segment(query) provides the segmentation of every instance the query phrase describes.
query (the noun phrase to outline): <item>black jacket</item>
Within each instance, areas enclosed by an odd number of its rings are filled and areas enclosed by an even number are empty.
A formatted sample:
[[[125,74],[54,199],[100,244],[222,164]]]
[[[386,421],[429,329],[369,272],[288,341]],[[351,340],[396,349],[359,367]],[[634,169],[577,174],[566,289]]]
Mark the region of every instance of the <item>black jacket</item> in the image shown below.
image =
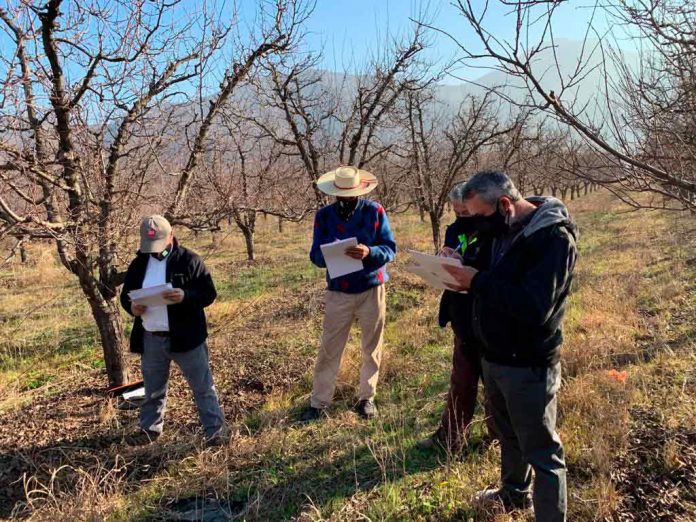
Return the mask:
[[[197,254],[179,245],[176,241],[167,261],[166,272],[166,282],[171,283],[174,288],[184,289],[185,296],[181,303],[167,306],[172,352],[182,352],[193,349],[202,344],[207,338],[207,324],[204,308],[213,303],[217,295],[212,278],[203,261]],[[131,302],[128,296],[129,291],[141,288],[150,254],[138,253],[137,257],[130,263],[120,297],[122,307],[131,315]],[[140,317],[135,317],[134,323],[130,338],[130,351],[138,353],[143,353],[143,325]]]
[[[472,311],[473,299],[471,295],[445,290],[441,297],[438,317],[440,326],[444,327],[450,322],[455,335],[463,342],[460,344],[466,353],[473,356],[478,356],[479,350],[477,346],[479,343],[474,334],[472,326]],[[472,237],[476,240],[470,243],[463,254],[463,264],[474,267],[480,270],[489,267],[492,240],[481,234],[474,233],[468,235],[470,241]],[[444,247],[456,248],[459,243],[459,235],[465,231],[459,229],[457,220],[446,228]]]
[[[570,219],[564,205],[558,199],[540,197],[528,199],[538,206],[530,222],[518,233],[505,253],[487,270],[481,271],[473,278],[470,291],[474,298],[473,313],[473,326],[476,337],[481,341],[484,359],[497,364],[522,367],[547,366],[559,361],[562,338],[562,323],[577,256],[577,229]]]

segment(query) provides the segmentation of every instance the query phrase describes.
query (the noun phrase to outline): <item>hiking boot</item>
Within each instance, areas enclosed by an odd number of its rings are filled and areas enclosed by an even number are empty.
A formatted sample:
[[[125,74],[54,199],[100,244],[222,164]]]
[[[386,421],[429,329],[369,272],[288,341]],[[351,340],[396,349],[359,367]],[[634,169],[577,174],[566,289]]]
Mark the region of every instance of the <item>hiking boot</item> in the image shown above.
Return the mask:
[[[130,446],[142,446],[150,444],[155,442],[159,437],[160,433],[144,429],[140,429],[136,432],[126,437],[125,440],[126,444]]]
[[[477,493],[475,498],[478,503],[487,504],[496,503],[502,505],[506,511],[521,510],[527,510],[532,509],[532,501],[530,493],[515,493],[508,491],[503,488],[490,488]]]
[[[364,419],[370,419],[376,416],[377,410],[375,403],[372,399],[366,399],[359,402],[356,408],[358,415]]]
[[[416,447],[422,450],[439,450],[451,453],[457,453],[462,452],[466,445],[464,439],[461,440],[449,441],[441,427],[438,430],[428,437],[417,442]]]
[[[325,411],[322,409],[310,406],[302,412],[300,418],[300,422],[306,423],[316,421],[321,417],[326,415]]]
[[[227,445],[229,442],[231,434],[229,429],[225,427],[221,428],[211,436],[206,436],[204,439],[204,444],[206,448],[222,447]]]

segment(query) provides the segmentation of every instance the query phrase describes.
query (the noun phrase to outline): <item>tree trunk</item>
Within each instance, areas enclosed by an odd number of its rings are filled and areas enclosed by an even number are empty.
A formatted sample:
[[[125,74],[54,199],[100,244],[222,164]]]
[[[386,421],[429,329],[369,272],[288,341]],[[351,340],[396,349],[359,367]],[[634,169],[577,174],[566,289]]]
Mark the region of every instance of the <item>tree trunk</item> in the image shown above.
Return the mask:
[[[568,188],[562,188],[561,190],[560,188],[561,194],[561,199],[565,201],[567,196],[568,190]]]
[[[128,383],[128,365],[125,350],[125,340],[120,318],[118,298],[106,299],[100,295],[92,295],[93,288],[91,284],[89,288],[82,289],[87,296],[93,316],[99,330],[107,375],[110,387],[122,385]]]
[[[589,183],[584,183],[584,195],[587,195],[588,193]]]
[[[19,244],[20,255],[20,259],[22,264],[26,264],[28,260],[28,254],[25,243],[23,242]]]
[[[278,220],[278,231],[279,233],[283,233],[283,218],[279,217]]]
[[[425,222],[425,212],[423,207],[419,202],[418,206],[420,221],[421,223]]]
[[[242,231],[245,241],[247,256],[248,261],[254,261],[255,259],[254,231],[248,227],[242,227]]]
[[[434,249],[436,253],[440,250],[440,217],[430,211],[429,215],[431,224]]]

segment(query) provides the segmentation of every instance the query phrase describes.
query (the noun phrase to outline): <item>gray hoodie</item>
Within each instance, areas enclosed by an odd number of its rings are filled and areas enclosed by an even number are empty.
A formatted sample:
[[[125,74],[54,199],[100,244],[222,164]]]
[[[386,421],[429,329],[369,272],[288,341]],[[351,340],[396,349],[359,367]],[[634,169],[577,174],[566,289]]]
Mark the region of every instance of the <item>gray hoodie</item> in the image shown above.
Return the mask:
[[[513,230],[512,233],[497,239],[493,243],[493,256],[492,260],[494,265],[501,259],[510,248],[521,236],[528,237],[542,229],[563,222],[576,241],[578,237],[577,228],[570,218],[569,212],[563,202],[554,197],[546,196],[531,196],[524,199],[538,207],[536,211],[531,215],[528,222],[523,224],[521,230]]]

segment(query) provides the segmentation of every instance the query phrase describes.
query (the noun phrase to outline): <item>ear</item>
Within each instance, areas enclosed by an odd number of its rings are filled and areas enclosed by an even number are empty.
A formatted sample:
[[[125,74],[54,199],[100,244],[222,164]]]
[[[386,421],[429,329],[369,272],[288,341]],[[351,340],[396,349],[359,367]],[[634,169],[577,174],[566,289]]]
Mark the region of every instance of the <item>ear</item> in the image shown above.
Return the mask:
[[[506,196],[502,196],[499,201],[500,206],[505,214],[508,214],[512,206],[512,202],[510,198]]]

